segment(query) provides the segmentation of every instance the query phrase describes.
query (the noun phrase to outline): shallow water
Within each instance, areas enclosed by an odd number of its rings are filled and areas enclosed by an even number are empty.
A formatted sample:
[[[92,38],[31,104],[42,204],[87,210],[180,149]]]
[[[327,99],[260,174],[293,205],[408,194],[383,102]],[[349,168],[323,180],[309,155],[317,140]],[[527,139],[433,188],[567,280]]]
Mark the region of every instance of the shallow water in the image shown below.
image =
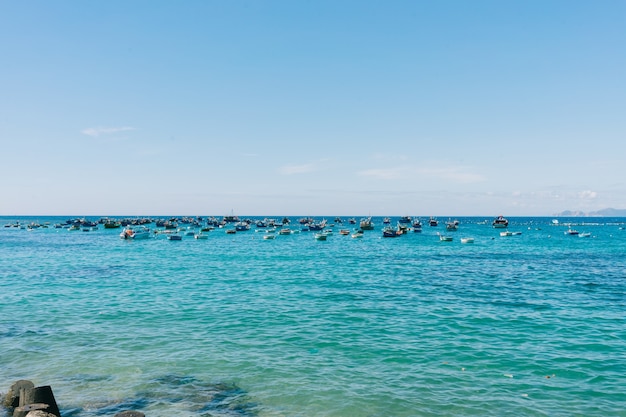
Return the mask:
[[[139,409],[149,417],[176,416],[463,416],[626,415],[626,373],[626,233],[622,219],[594,219],[594,223],[576,224],[576,229],[593,233],[588,239],[565,235],[566,226],[552,226],[549,218],[512,218],[509,229],[523,234],[504,238],[481,218],[460,218],[461,225],[452,242],[439,242],[436,232],[444,233],[443,225],[392,239],[381,239],[380,225],[359,240],[336,233],[321,243],[309,231],[265,241],[253,230],[229,236],[219,229],[210,232],[208,240],[167,241],[163,236],[145,241],[119,240],[119,229],[84,232],[50,228],[31,231],[0,227],[0,391],[4,393],[15,379],[30,379],[37,385],[51,385],[63,416],[86,417],[108,415],[127,409]],[[474,236],[475,244],[460,244],[460,236]],[[0,217],[0,225],[16,220]]]

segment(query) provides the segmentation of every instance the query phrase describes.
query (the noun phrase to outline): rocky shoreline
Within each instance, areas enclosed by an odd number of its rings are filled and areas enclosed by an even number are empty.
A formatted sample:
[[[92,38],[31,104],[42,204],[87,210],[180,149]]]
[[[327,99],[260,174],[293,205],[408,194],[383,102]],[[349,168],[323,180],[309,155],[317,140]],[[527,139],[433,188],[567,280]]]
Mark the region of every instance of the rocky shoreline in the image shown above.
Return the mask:
[[[16,417],[61,417],[51,386],[35,386],[32,381],[26,380],[18,380],[11,385],[6,395],[0,395],[2,398],[2,404],[7,410],[7,414]],[[127,410],[115,414],[115,417],[145,417],[144,413],[134,410]]]

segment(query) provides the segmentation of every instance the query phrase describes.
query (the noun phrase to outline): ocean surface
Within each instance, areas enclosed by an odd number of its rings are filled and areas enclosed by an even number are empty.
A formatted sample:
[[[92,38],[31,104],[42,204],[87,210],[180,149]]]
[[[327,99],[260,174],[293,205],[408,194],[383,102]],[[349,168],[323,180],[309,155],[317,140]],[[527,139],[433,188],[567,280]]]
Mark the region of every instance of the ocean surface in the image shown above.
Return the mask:
[[[316,241],[312,231],[265,240],[254,230],[232,234],[215,228],[204,241],[185,235],[181,241],[169,241],[163,233],[146,240],[121,240],[121,229],[71,230],[52,227],[68,217],[0,217],[0,392],[4,394],[15,380],[28,379],[39,385],[51,385],[63,417],[112,416],[123,410],[141,410],[147,417],[270,416],[334,417],[405,416],[626,416],[626,218],[560,218],[557,226],[548,218],[510,218],[509,230],[522,234],[502,237],[489,218],[459,218],[459,231],[447,233],[441,217],[439,227],[429,227],[423,216],[423,233],[411,233],[395,238],[382,238],[382,218],[373,218],[376,228],[359,239],[337,233],[356,226],[337,224],[326,241]],[[19,221],[24,225],[34,221],[51,226],[32,230],[2,226]],[[569,227],[591,235],[583,238],[565,233]],[[453,236],[452,242],[440,242],[437,233]],[[474,243],[460,243],[465,236],[474,237]],[[289,227],[299,229],[296,216]]]

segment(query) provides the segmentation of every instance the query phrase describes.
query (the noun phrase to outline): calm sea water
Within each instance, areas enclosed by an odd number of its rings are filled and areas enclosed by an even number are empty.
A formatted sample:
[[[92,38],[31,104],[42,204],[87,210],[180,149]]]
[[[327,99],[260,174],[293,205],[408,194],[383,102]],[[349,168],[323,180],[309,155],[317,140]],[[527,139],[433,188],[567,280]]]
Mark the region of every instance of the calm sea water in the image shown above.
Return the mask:
[[[119,229],[84,232],[50,228],[31,231],[0,227],[0,392],[4,393],[16,379],[30,379],[37,385],[52,385],[62,415],[79,417],[103,416],[130,409],[142,410],[148,417],[192,416],[626,416],[626,240],[625,219],[559,219],[592,236],[585,239],[564,234],[568,227],[551,225],[551,218],[512,218],[509,229],[523,234],[502,238],[487,218],[463,218],[452,242],[440,242],[436,232],[445,233],[444,225],[392,239],[381,238],[381,218],[374,218],[377,228],[359,239],[339,235],[339,224],[326,242],[316,241],[310,231],[265,241],[255,230],[229,235],[216,228],[206,240],[169,241],[162,235],[145,241],[121,241]],[[461,244],[460,237],[475,237],[474,244]],[[36,218],[54,224],[67,218]],[[0,226],[18,219],[0,217]],[[19,218],[25,224],[35,219]]]

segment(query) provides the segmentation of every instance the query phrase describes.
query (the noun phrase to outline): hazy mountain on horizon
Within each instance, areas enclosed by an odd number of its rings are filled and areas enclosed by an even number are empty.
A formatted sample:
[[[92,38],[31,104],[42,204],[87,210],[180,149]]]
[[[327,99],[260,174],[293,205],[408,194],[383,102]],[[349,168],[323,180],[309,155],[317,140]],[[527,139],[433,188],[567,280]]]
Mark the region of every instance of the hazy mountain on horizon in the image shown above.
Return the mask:
[[[587,212],[587,213],[580,211],[574,211],[566,210],[562,212],[554,214],[556,216],[569,217],[626,217],[626,209],[605,208],[597,211]]]

